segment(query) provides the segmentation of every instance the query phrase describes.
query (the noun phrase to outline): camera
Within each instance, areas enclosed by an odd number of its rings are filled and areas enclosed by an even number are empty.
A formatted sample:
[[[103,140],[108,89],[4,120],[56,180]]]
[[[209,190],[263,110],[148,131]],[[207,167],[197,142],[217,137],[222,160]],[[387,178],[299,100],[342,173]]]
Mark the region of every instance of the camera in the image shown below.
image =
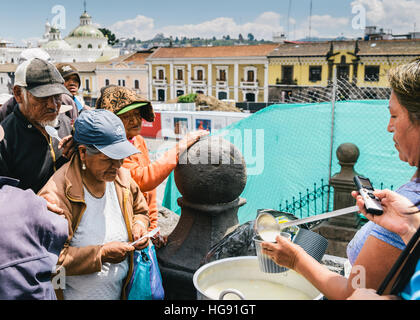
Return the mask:
[[[362,197],[365,203],[365,208],[367,213],[375,215],[383,215],[383,208],[380,199],[376,197],[373,193],[375,191],[369,179],[361,176],[355,176],[354,181],[359,193]]]

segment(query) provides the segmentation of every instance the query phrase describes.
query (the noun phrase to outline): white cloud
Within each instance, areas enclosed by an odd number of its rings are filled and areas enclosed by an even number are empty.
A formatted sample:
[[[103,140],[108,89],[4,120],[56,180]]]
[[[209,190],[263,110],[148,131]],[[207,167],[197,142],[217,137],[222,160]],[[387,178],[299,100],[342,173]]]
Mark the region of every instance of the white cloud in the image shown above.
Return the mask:
[[[251,22],[243,24],[238,24],[233,18],[227,17],[222,17],[196,24],[172,25],[166,26],[159,28],[155,28],[154,19],[140,15],[135,18],[115,23],[108,28],[119,37],[125,37],[130,38],[134,37],[144,40],[152,39],[157,33],[162,33],[166,36],[181,37],[194,37],[209,38],[214,36],[218,38],[228,35],[236,39],[240,33],[245,37],[251,32],[257,39],[262,39],[271,40],[274,32],[283,32],[284,28],[280,24],[281,15],[274,12],[264,12]]]

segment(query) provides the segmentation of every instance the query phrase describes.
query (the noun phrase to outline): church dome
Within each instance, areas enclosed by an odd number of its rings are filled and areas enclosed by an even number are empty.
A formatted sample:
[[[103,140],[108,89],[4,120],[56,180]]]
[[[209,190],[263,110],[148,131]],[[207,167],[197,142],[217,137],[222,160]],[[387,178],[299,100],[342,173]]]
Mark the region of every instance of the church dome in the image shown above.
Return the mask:
[[[69,35],[68,38],[87,38],[104,39],[106,38],[101,31],[92,24],[92,18],[86,11],[81,15],[80,19],[80,23],[79,26],[72,31]]]
[[[74,37],[79,38],[83,37],[88,38],[94,38],[101,39],[105,38],[105,37],[101,31],[97,28],[92,25],[82,25],[80,26],[79,26],[70,33],[68,37]]]

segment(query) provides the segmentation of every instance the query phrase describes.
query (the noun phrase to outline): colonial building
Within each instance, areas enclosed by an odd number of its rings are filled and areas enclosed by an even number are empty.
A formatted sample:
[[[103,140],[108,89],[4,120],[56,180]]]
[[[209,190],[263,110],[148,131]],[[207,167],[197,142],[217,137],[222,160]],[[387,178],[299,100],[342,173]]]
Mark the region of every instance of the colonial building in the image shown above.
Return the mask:
[[[153,53],[153,50],[147,50],[145,51],[140,51],[116,58],[106,63],[99,64],[96,70],[97,82],[99,87],[113,85],[124,86],[134,90],[139,94],[147,98],[149,95],[149,76],[148,67],[145,60]]]
[[[240,46],[208,47],[166,48],[158,48],[146,61],[149,67],[149,96],[151,100],[164,101],[175,99],[179,96],[192,93],[201,93],[216,97],[220,100],[228,100],[256,102],[263,102],[268,100],[268,93],[269,75],[267,55],[276,48],[278,44],[270,44],[266,45]]]
[[[296,43],[288,42],[281,44],[268,55],[269,63],[269,102],[288,102],[290,96],[299,95],[309,96],[313,95],[316,102],[316,95],[332,85],[334,74],[336,74],[339,82],[348,84],[349,88],[352,86],[369,91],[371,97],[375,98],[375,89],[388,88],[387,73],[391,67],[408,62],[420,56],[420,40],[412,39],[403,40],[342,41]]]

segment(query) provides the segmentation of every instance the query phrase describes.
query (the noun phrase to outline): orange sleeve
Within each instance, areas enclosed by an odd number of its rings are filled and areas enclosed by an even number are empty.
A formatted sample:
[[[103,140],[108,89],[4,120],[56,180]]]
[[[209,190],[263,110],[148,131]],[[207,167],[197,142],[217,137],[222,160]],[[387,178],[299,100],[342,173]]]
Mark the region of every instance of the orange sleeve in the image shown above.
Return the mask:
[[[130,170],[132,178],[134,179],[139,186],[142,192],[148,192],[155,189],[165,181],[165,180],[176,167],[179,161],[176,147],[168,151],[160,158],[154,162],[150,164],[147,147],[143,139],[135,139],[135,145],[141,153],[140,155],[135,155],[124,160],[123,167]]]

